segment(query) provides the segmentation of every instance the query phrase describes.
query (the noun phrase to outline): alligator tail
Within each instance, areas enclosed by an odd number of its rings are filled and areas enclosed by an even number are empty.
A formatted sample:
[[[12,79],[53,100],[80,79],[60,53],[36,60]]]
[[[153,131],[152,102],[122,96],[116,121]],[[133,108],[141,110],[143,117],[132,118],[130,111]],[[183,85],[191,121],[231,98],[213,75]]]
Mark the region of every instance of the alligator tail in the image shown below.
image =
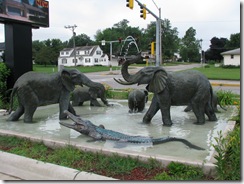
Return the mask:
[[[166,138],[158,138],[152,139],[152,141],[153,145],[160,144],[173,141],[176,141],[184,143],[184,144],[193,149],[200,150],[205,150],[205,149],[191,143],[185,139],[173,137],[168,137]]]

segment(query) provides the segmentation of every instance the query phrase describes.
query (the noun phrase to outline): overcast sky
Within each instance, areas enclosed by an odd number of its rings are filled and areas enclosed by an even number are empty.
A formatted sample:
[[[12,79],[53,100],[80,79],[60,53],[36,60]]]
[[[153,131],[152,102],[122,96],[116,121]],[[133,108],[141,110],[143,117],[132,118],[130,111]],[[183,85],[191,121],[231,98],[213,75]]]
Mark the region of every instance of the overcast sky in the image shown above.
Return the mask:
[[[103,30],[110,27],[124,19],[129,20],[129,26],[142,28],[146,28],[151,21],[155,21],[155,19],[152,15],[148,14],[146,20],[140,18],[140,9],[137,3],[134,1],[134,9],[132,10],[126,7],[126,0],[49,0],[49,15],[50,27],[37,29],[32,31],[33,35],[33,40],[43,40],[57,38],[65,41],[71,38],[72,34],[71,30],[65,29],[64,26],[77,24],[75,31],[77,35],[82,34],[86,34],[93,40],[97,30]],[[203,40],[202,45],[204,50],[208,49],[210,44],[210,39],[215,36],[219,38],[222,37],[229,39],[230,35],[236,33],[240,32],[240,0],[158,0],[138,0],[145,5],[158,16],[159,12],[155,4],[161,9],[161,19],[169,19],[172,26],[177,28],[179,33],[178,36],[182,38],[188,28],[193,27],[197,33],[196,38]],[[0,42],[4,42],[4,25],[0,23]]]

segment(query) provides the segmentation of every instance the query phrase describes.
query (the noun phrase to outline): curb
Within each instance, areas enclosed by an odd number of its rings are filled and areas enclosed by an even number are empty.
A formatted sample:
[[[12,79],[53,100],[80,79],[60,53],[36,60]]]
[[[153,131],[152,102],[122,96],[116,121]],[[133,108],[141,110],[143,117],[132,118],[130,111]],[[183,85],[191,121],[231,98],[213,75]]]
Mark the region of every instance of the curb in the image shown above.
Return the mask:
[[[222,83],[210,82],[212,86],[225,86],[236,87],[240,87],[240,84],[234,84]]]
[[[56,165],[55,164],[47,163],[40,161],[13,154],[0,151],[0,156],[0,173],[3,173],[20,179],[21,180],[115,180],[115,179],[95,174],[84,172],[78,170]]]

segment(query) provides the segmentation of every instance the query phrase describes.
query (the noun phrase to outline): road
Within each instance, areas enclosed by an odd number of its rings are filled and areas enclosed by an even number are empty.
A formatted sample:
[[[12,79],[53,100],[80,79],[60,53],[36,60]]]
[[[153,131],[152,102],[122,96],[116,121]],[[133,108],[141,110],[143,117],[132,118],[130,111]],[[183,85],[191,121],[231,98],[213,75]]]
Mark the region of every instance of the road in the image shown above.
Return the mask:
[[[111,71],[103,72],[87,73],[86,76],[87,76],[92,80],[96,82],[105,83],[111,87],[111,88],[118,89],[132,88],[143,89],[147,86],[145,85],[122,85],[117,83],[113,78],[120,79],[118,78],[123,79],[123,78],[120,71],[120,66],[116,69]],[[215,83],[222,84],[220,85],[213,85],[213,89],[216,90],[220,90],[220,89],[224,90],[231,91],[236,94],[240,94],[240,81],[233,81],[215,80],[210,80],[211,83]],[[203,65],[199,64],[191,64],[189,65],[165,66],[166,67],[164,67],[166,71],[171,72],[177,71],[184,70],[196,67],[200,67]],[[134,73],[141,69],[143,67],[136,67],[133,69],[129,69],[129,73],[133,74]],[[117,66],[117,62],[113,62],[112,66]],[[229,84],[236,84],[234,85],[228,85]],[[222,85],[223,84],[227,84],[226,85]]]

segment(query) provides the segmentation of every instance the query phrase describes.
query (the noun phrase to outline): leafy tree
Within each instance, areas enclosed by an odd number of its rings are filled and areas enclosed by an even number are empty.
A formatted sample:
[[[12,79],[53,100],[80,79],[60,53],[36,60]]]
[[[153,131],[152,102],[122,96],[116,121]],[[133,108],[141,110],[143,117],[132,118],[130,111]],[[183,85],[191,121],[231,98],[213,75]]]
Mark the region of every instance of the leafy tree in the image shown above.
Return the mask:
[[[235,33],[237,34],[231,34],[230,36],[230,40],[228,40],[225,46],[226,49],[228,50],[237,49],[235,48],[240,48],[240,33]]]
[[[32,42],[32,56],[34,61],[36,57],[36,55],[41,49],[41,48],[45,47],[45,43],[42,41],[36,40]]]
[[[178,33],[177,28],[174,28],[172,29],[170,22],[168,19],[164,19],[162,23],[163,30],[162,37],[162,51],[163,59],[172,59],[174,57],[174,53],[176,53],[178,51],[180,39],[178,37]]]
[[[54,51],[52,51],[54,50],[49,48],[51,47],[45,46],[41,48],[40,51],[36,54],[35,63],[37,64],[46,65],[44,66],[51,64],[53,64],[56,60],[56,56]]]
[[[76,47],[79,46],[93,45],[94,42],[90,39],[90,37],[85,34],[82,34],[75,36],[75,43]],[[73,37],[70,39],[69,40],[67,44],[67,47],[72,48],[73,48]]]
[[[112,28],[107,28],[104,30],[103,31],[99,30],[97,31],[95,36],[96,42],[100,44],[100,43],[102,40],[109,41],[114,41],[119,40],[120,37],[123,41],[124,40],[129,36],[131,36],[139,41],[141,37],[141,30],[137,27],[132,27],[128,25],[129,21],[125,19],[123,19],[123,20],[115,24],[114,24]],[[120,53],[121,49],[121,48],[124,44],[124,42],[120,43],[119,42],[115,42],[113,43],[112,44],[113,54],[119,55],[118,54]],[[110,50],[110,44],[108,43],[107,42],[105,46],[101,46],[105,54],[106,52],[109,56]],[[127,48],[126,44],[123,48]],[[135,49],[137,47],[130,47]],[[131,48],[130,51],[132,51]],[[127,44],[130,42],[126,43]]]
[[[213,60],[219,62],[223,59],[223,56],[220,54],[225,51],[226,51],[225,46],[228,40],[225,38],[220,38],[214,37],[209,41],[211,42],[210,49],[208,49],[205,53],[205,57],[207,61],[209,60]]]
[[[200,47],[200,41],[195,38],[196,34],[196,30],[194,28],[190,27],[186,32],[184,37],[181,39],[180,50],[180,54],[183,60],[183,61],[192,62],[199,62],[200,60],[200,55],[199,51]]]

